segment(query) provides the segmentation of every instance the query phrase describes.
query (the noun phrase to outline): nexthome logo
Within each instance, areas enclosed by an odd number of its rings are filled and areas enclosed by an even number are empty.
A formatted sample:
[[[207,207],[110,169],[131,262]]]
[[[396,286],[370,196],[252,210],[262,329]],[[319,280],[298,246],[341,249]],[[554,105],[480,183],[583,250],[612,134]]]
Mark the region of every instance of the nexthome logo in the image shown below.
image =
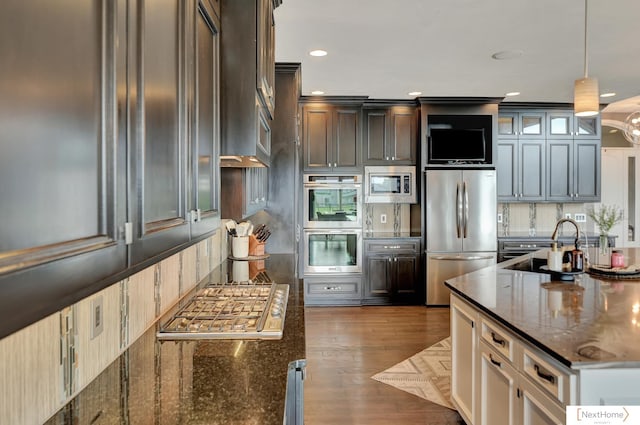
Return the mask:
[[[627,425],[640,423],[640,406],[567,406],[566,417],[567,425],[613,425],[622,424]]]

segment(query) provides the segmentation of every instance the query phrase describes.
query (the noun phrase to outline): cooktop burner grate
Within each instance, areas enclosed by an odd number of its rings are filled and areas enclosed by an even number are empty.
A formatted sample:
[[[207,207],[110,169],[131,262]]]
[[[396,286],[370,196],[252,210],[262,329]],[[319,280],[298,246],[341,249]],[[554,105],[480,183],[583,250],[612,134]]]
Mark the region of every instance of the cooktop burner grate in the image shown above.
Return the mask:
[[[183,307],[170,319],[163,325],[157,335],[159,339],[278,339],[282,337],[289,285],[271,283],[267,285],[261,284],[250,284],[243,282],[208,286],[202,289]]]

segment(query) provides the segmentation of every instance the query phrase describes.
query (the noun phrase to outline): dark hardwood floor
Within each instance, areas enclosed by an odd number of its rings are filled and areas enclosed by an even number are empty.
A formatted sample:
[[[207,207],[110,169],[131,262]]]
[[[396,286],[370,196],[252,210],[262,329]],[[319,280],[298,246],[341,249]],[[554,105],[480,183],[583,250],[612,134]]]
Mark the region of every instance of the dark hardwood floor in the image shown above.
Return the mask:
[[[372,379],[373,375],[415,354],[449,335],[449,308],[427,308],[423,306],[368,306],[364,307],[306,307],[305,314],[307,368],[304,393],[304,412],[306,425],[351,424],[382,425],[425,424],[434,425],[465,424],[456,412]]]

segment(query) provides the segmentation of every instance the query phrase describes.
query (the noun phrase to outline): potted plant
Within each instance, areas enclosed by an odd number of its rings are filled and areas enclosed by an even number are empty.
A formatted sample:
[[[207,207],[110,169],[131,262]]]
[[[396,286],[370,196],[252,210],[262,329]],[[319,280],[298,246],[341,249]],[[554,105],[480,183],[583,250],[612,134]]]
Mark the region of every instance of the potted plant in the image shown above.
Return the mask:
[[[609,232],[613,226],[622,220],[623,216],[623,210],[614,205],[610,206],[602,204],[598,210],[592,206],[586,211],[588,215],[600,229],[600,237],[599,237],[601,252],[605,252],[608,247],[608,236]]]

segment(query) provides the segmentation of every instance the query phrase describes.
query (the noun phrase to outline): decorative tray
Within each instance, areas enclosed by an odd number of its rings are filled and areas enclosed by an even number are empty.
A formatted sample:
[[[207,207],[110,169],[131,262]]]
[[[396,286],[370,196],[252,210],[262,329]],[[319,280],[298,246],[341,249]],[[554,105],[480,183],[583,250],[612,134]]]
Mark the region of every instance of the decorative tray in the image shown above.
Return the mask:
[[[270,254],[262,254],[260,255],[250,255],[246,257],[235,257],[232,255],[228,255],[228,258],[232,260],[239,261],[252,261],[263,260],[269,258]]]
[[[546,273],[551,274],[552,278],[563,281],[570,281],[574,280],[575,276],[584,273],[583,271],[554,271],[549,269],[547,265],[542,265],[539,269]]]
[[[611,266],[601,265],[591,265],[587,272],[592,275],[597,276],[605,277],[609,279],[640,279],[640,270],[637,265],[632,265],[627,267],[621,268],[612,268]]]

